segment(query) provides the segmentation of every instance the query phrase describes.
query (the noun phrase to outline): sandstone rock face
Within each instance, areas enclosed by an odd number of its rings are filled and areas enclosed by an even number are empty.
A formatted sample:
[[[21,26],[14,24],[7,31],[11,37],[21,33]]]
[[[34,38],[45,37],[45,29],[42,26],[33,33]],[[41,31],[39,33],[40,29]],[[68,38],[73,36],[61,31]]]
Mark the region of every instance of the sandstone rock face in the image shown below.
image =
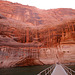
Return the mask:
[[[73,9],[60,8],[58,9],[44,10],[43,10],[33,7],[25,5],[22,5],[17,3],[13,3],[6,1],[0,1],[0,13],[5,16],[9,18],[10,18],[21,21],[25,23],[27,23],[31,25],[38,25],[36,26],[41,25],[52,25],[52,26],[57,24],[62,23],[66,20],[74,19],[75,17],[75,10]]]
[[[0,1],[0,61],[0,67],[5,67],[22,66],[35,65],[52,64],[59,62],[64,63],[75,62],[75,54],[74,56],[75,50],[74,52],[75,44],[75,13],[75,9],[60,8],[58,9],[43,10],[33,7],[25,5],[22,5],[17,3],[13,3],[6,1]],[[41,46],[36,49],[32,44],[31,48],[30,45],[33,41],[34,38],[39,38],[38,40],[41,44],[42,42],[42,46]],[[71,42],[67,42],[67,44],[62,44],[59,42],[66,42],[67,40],[71,40]],[[32,56],[33,53],[33,57],[38,56],[38,59],[34,58],[31,58]]]
[[[71,62],[69,63],[75,62],[75,49],[74,51],[75,47],[75,44],[65,44],[64,46],[64,43],[61,47],[62,52],[64,53],[63,56],[62,58],[61,56],[61,61],[62,63],[64,59],[64,63],[66,63]]]
[[[61,29],[61,24],[65,25],[64,26],[72,23],[73,25],[75,22],[75,21],[73,21],[75,17],[75,10],[73,9],[67,9],[63,8],[55,9],[47,10],[43,10],[33,7],[25,5],[22,5],[17,3],[13,3],[6,1],[0,1],[0,14],[8,19],[0,19],[0,34],[4,35],[8,35],[10,37],[15,37],[19,38],[16,40],[19,42],[23,42],[21,43],[25,42],[26,37],[27,33],[27,27],[29,27],[29,32],[30,34],[28,35],[32,35],[29,37],[31,38],[37,36],[35,35],[36,33],[36,29],[34,28],[37,28],[39,32],[38,33],[41,38],[40,34],[41,36],[41,31],[40,31],[41,29],[39,28],[43,28],[44,29],[46,27],[47,29],[46,30],[43,30],[49,32],[47,30],[50,26],[51,29],[51,27],[55,27],[56,29],[56,25],[58,27],[57,25],[59,25]],[[33,40],[34,39],[30,39],[29,41]],[[67,22],[72,21],[69,23]],[[58,33],[53,33],[56,34]],[[71,26],[70,28],[72,28]],[[32,29],[34,30],[31,30]],[[33,35],[34,33],[34,36]]]

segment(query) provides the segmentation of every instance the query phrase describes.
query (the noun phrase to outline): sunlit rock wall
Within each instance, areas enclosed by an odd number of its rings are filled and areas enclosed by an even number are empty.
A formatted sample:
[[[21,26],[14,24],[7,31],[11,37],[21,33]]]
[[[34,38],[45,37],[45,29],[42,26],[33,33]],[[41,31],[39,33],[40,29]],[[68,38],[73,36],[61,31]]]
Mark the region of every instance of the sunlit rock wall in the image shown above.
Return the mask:
[[[17,48],[6,46],[0,46],[0,67],[2,67],[25,66],[37,64],[41,65],[44,64],[51,64],[55,63],[60,62],[64,63],[75,62],[75,48],[74,44],[64,45],[60,44],[60,42],[65,42],[67,40],[72,38],[74,42],[75,40],[75,9],[67,9],[63,8],[47,10],[43,10],[33,7],[25,5],[22,5],[17,3],[13,3],[6,1],[0,1],[0,35],[4,37],[3,38],[7,36],[8,37],[14,40],[18,43],[22,43],[23,44],[27,43],[31,43],[35,37],[39,38],[39,42],[43,44],[42,48],[39,49],[39,59],[35,60],[36,59],[31,59],[27,60],[24,58],[28,58],[27,53],[24,51],[26,50],[25,48],[17,47]],[[4,41],[0,39],[0,43],[2,41]],[[30,61],[31,61],[31,63],[27,63]],[[10,41],[12,41],[11,39]],[[34,64],[33,62],[34,60]]]
[[[24,49],[11,47],[7,46],[0,46],[0,68],[3,67],[13,67],[15,64],[17,62],[23,58],[25,57]]]

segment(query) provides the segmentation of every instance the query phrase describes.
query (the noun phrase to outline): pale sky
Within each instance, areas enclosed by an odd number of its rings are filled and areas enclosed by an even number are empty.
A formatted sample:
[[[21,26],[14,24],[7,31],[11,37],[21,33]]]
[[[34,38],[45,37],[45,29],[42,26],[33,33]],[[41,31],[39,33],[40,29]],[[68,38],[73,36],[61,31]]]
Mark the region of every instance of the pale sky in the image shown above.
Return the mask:
[[[71,8],[75,9],[75,0],[6,0],[8,1],[20,3],[24,5],[27,5],[34,6],[41,9],[48,9],[61,8]]]

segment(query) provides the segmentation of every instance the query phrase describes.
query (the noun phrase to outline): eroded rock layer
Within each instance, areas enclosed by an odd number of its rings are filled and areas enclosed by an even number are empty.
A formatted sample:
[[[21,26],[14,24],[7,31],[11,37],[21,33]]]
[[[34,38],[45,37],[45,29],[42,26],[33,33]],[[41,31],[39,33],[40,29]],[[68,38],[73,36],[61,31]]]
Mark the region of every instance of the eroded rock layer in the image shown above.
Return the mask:
[[[35,65],[52,64],[59,62],[62,63],[75,63],[75,49],[74,51],[75,45],[75,9],[60,8],[58,9],[43,10],[33,7],[25,5],[17,4],[19,3],[13,3],[6,1],[0,1],[0,67],[7,67],[22,66]]]

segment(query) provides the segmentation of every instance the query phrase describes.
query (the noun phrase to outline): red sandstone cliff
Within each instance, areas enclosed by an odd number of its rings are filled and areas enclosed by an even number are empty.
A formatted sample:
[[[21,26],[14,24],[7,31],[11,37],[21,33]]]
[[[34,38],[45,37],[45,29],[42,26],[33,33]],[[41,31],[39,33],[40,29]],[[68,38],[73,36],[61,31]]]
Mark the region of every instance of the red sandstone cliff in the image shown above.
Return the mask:
[[[26,5],[22,5],[17,3],[14,3],[6,1],[0,1],[0,14],[1,14],[7,17],[8,18],[10,18],[21,21],[28,24],[33,25],[38,25],[36,26],[43,25],[55,25],[61,23],[62,23],[66,20],[71,20],[75,18],[75,9],[73,9],[62,8],[56,9],[44,10],[38,9],[38,8]]]
[[[69,39],[73,39],[74,42],[75,40],[75,32],[74,34],[75,28],[75,9],[60,8],[58,9],[43,10],[33,7],[25,5],[22,5],[17,3],[13,3],[6,1],[0,1],[0,35],[1,35],[0,39],[4,39],[2,40],[0,40],[0,51],[1,55],[0,58],[1,60],[0,64],[0,68],[2,65],[2,67],[6,66],[11,66],[15,64],[15,62],[17,66],[22,65],[20,66],[26,65],[28,65],[24,63],[29,61],[27,60],[21,60],[22,58],[24,59],[25,57],[27,58],[24,54],[25,48],[15,48],[7,46],[10,44],[11,45],[15,44],[17,45],[21,45],[25,46],[26,41],[27,43],[27,37],[29,37],[28,40],[29,38],[28,42],[30,42],[31,43],[34,37],[35,39],[36,35],[36,33],[39,40],[44,46],[46,46],[45,48],[41,48],[40,51],[39,58],[43,63],[47,64],[57,62],[57,48],[55,48],[55,45],[58,45],[62,40],[62,42],[67,40]],[[75,62],[75,59],[73,57],[75,57],[75,56],[69,57],[71,59],[69,60],[67,60],[68,55],[69,56],[74,55],[74,50],[75,46],[71,44],[71,45],[64,45],[62,51],[59,51],[58,53],[60,58],[62,58],[64,56],[65,59],[64,60],[66,59],[66,62],[71,62],[69,61]],[[37,60],[28,64],[30,65],[32,63],[34,66],[34,63],[37,64],[41,63]],[[70,50],[71,48],[71,53],[68,54],[68,53]],[[8,42],[8,45],[6,45],[6,42]],[[74,59],[72,61],[71,58],[72,58]],[[39,63],[35,63],[36,61]],[[66,50],[64,53],[65,48]],[[5,55],[4,57],[2,56]],[[37,33],[36,31],[37,29]],[[66,48],[64,47],[66,46]],[[73,50],[72,48],[73,46]],[[67,50],[68,48],[68,52]],[[19,42],[21,43],[18,43]],[[23,53],[20,53],[21,52]],[[7,65],[6,64],[7,62]]]
[[[25,38],[26,30],[27,25],[30,29],[34,29],[37,28],[36,25],[38,26],[38,28],[50,27],[54,26],[52,27],[56,27],[58,25],[62,26],[60,25],[64,24],[62,25],[67,25],[67,23],[69,24],[73,23],[72,24],[74,23],[75,15],[75,9],[60,8],[58,9],[42,10],[35,7],[30,6],[26,5],[22,5],[17,3],[14,3],[6,1],[0,1],[0,12],[1,16],[0,23],[0,34],[3,35],[8,35],[10,37],[15,36],[13,37],[18,37],[19,39],[17,40],[20,40],[21,38],[22,42],[24,41],[22,39]],[[35,33],[35,29],[33,33],[33,30],[31,30],[33,34]],[[25,36],[21,36],[21,34],[23,35]],[[71,21],[70,22],[70,23],[67,22]],[[36,35],[32,36],[34,37]]]

